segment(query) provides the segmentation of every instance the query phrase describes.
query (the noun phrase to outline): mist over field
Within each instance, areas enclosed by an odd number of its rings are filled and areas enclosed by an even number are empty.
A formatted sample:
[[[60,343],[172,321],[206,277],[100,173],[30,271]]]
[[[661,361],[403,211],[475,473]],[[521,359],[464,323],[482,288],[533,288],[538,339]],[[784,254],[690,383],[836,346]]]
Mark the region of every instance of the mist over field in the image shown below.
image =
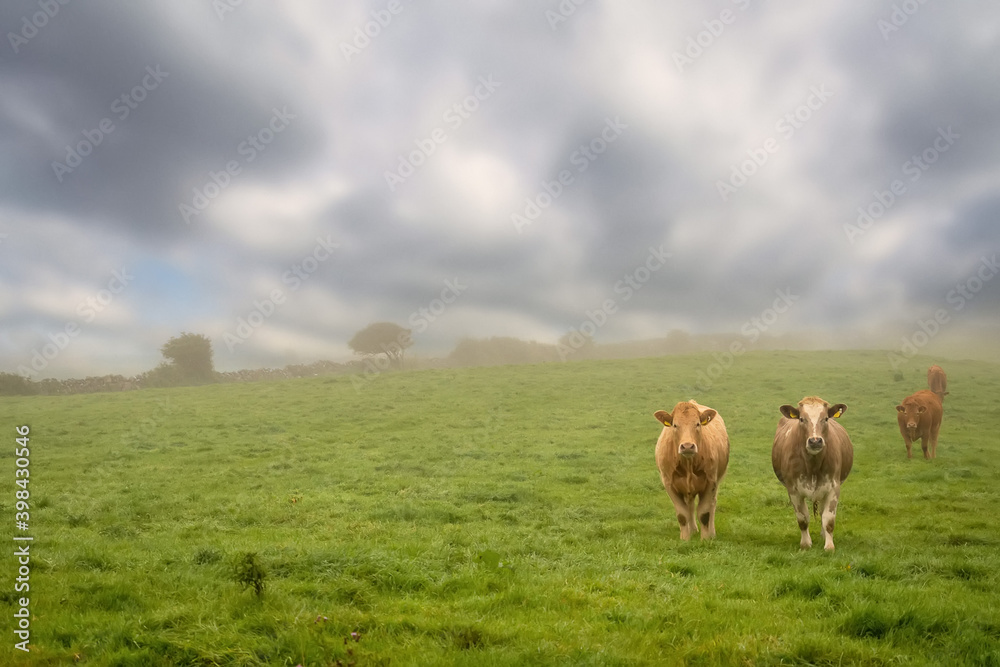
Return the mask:
[[[1000,391],[1000,12],[987,0],[808,3],[545,0],[535,3],[345,0],[116,2],[111,0],[11,0],[0,5],[0,434],[0,487],[8,545],[0,603],[9,631],[0,663],[20,665],[884,665],[1000,665],[997,396]],[[808,550],[807,509],[789,498],[843,484],[811,525],[838,537]],[[802,476],[783,474],[772,456],[776,422],[785,415],[789,448],[799,447]],[[670,500],[677,479],[719,497],[714,510],[696,515]],[[850,435],[853,465],[825,474],[831,419]],[[698,521],[715,539],[683,540]],[[708,425],[719,448],[698,441]]]
[[[443,364],[464,345],[499,338],[556,347],[561,339],[577,357],[669,353],[681,336],[693,350],[875,348],[906,362],[915,354],[998,360],[1000,290],[997,286],[1000,126],[996,112],[1000,19],[989,2],[882,1],[860,5],[774,7],[748,0],[664,6],[654,2],[553,1],[527,7],[484,2],[424,5],[406,0],[330,3],[303,0],[277,5],[226,0],[159,4],[17,0],[0,7],[0,82],[0,371],[33,380],[147,372],[161,362],[160,347],[186,331],[211,339],[217,371],[360,359],[347,343],[368,324],[387,321],[411,330],[413,364]],[[477,353],[481,363],[532,360],[534,352],[517,356]]]

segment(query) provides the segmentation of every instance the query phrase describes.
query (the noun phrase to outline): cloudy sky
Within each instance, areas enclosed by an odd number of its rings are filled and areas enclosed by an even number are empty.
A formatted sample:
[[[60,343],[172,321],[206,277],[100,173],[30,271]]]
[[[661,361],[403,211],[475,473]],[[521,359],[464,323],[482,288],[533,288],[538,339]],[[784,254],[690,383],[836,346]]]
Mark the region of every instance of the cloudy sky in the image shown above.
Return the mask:
[[[737,332],[754,317],[770,317],[772,331],[869,332],[892,326],[912,329],[943,310],[947,326],[1000,326],[1000,285],[993,260],[1000,244],[1000,16],[992,2],[757,3],[750,0],[686,3],[549,0],[535,3],[292,0],[280,3],[245,0],[142,2],[13,0],[0,13],[0,372],[44,365],[35,378],[142,372],[158,364],[160,345],[184,331],[210,336],[219,370],[351,358],[345,341],[368,323],[388,320],[413,328],[416,354],[446,354],[461,337],[511,336],[548,342],[593,320],[598,343],[657,337],[669,331]]]

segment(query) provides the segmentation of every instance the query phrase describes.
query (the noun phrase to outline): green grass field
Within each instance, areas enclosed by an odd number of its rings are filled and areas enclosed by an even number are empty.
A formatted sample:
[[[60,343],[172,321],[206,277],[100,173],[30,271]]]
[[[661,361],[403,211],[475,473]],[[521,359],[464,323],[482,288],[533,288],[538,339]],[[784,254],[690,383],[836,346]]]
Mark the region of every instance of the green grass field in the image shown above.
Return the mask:
[[[347,376],[84,396],[0,398],[0,428],[6,439],[0,485],[8,544],[14,531],[15,425],[30,424],[31,653],[16,650],[9,630],[2,664],[175,665],[537,665],[1000,664],[1000,441],[1000,366],[977,362],[914,358],[897,381],[881,352],[770,352],[744,354],[707,392],[693,393],[694,376],[713,362],[711,355],[397,373],[376,378],[359,391]],[[841,420],[855,444],[855,468],[842,489],[834,554],[798,551],[798,529],[784,489],[771,472],[770,451],[779,406],[812,394],[850,406]],[[651,414],[690,397],[718,409],[732,439],[730,469],[720,489],[715,542],[683,542],[652,457],[660,426]],[[950,383],[937,460],[906,459],[893,408],[902,398],[926,386],[925,371],[933,360],[945,367]],[[252,552],[267,572],[261,597],[235,582],[234,562]],[[5,587],[0,598],[9,629],[21,594],[14,592],[15,556],[0,559]]]

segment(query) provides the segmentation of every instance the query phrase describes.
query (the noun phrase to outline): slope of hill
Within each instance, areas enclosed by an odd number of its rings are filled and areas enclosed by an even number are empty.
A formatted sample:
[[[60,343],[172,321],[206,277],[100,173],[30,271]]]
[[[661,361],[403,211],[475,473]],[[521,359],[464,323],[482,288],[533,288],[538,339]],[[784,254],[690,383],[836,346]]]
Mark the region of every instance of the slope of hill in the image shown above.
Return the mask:
[[[14,527],[16,425],[30,426],[30,530],[30,593],[14,593],[15,558],[7,557],[8,588],[0,598],[9,619],[30,596],[30,653],[4,648],[17,664],[175,664],[182,665],[477,664],[997,664],[1000,659],[999,575],[1000,449],[996,436],[1000,367],[978,362],[915,358],[898,377],[880,352],[750,352],[726,364],[709,354],[625,360],[390,373],[359,384],[344,376],[91,395],[10,397],[0,400],[0,424],[8,436],[0,494],[7,500],[8,541]],[[811,394],[849,405],[841,420],[856,445],[855,469],[843,487],[834,554],[798,551],[798,530],[784,490],[771,473],[769,454],[779,407]],[[683,543],[652,458],[660,427],[651,414],[692,397],[721,411],[729,428],[733,458],[720,490],[716,541]],[[937,460],[906,459],[893,408],[904,396],[926,386],[925,369],[934,361],[944,366],[950,383]],[[266,572],[260,597],[236,582],[233,567],[251,552]]]

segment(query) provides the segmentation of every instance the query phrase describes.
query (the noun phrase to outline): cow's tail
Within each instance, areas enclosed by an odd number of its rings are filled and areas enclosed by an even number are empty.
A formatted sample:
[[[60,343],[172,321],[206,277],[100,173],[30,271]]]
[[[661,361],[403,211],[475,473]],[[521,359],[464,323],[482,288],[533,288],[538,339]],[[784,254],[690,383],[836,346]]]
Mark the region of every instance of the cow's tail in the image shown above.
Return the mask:
[[[818,517],[818,508],[819,504],[818,500],[814,500],[812,505],[813,515],[814,518]]]

